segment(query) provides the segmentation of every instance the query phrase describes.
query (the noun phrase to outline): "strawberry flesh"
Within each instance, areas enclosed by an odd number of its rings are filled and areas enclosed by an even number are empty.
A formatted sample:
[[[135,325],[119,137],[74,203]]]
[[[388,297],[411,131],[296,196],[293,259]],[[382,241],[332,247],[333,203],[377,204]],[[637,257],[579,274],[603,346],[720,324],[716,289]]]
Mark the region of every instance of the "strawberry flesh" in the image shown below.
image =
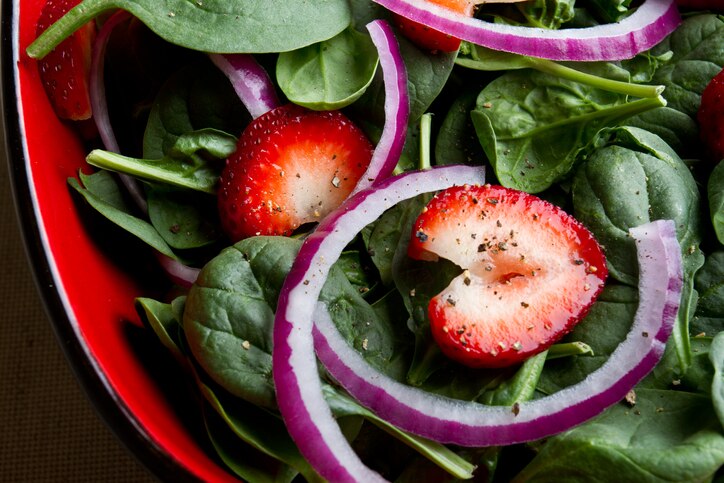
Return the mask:
[[[290,235],[303,224],[318,221],[344,201],[368,167],[374,148],[362,131],[339,111],[313,111],[291,104],[274,109],[252,121],[241,136],[235,153],[229,158],[220,178],[218,204],[223,228],[231,239],[236,240],[259,235]]]
[[[410,257],[434,262],[440,257],[450,260],[463,269],[463,273],[452,280],[448,287],[431,299],[428,309],[433,337],[447,357],[471,367],[505,367],[518,363],[546,349],[571,330],[588,311],[603,287],[607,272],[603,251],[588,230],[561,209],[530,194],[497,186],[485,185],[452,188],[436,195],[416,221],[408,251]]]
[[[42,84],[57,116],[62,119],[75,120],[85,120],[90,118],[92,113],[88,88],[92,49],[96,28],[92,21],[83,26],[62,42],[38,63]],[[81,0],[48,0],[41,12],[35,31],[39,35],[72,8],[78,4]]]
[[[697,115],[700,131],[700,135],[709,156],[716,162],[718,162],[724,159],[724,70],[723,70],[711,80],[702,93],[701,102]]]

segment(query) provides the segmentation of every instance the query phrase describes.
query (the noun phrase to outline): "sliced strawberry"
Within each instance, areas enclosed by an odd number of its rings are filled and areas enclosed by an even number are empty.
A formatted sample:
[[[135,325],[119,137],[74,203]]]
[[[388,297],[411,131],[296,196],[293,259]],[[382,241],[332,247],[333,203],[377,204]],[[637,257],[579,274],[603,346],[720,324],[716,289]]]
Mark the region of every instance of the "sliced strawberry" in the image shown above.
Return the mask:
[[[461,41],[454,37],[417,22],[411,20],[397,14],[393,14],[395,24],[403,35],[414,43],[420,48],[435,52],[454,52],[459,49]],[[429,2],[449,9],[455,12],[464,14],[467,16],[472,16],[475,8],[475,2],[470,0],[428,0]]]
[[[91,117],[91,108],[88,87],[92,47],[96,29],[94,22],[89,22],[64,41],[49,54],[38,62],[42,83],[58,117],[71,120],[85,120]],[[36,28],[38,36],[52,24],[80,2],[80,0],[48,0],[42,10]]]
[[[709,154],[716,163],[724,159],[724,70],[723,70],[711,80],[702,93],[701,102],[697,115],[700,131],[701,138]]]
[[[352,190],[370,163],[373,147],[360,129],[339,111],[313,111],[291,104],[274,109],[252,121],[242,134],[236,152],[228,160],[220,179],[219,196],[219,209],[224,230],[234,240],[257,235],[288,235],[303,224],[317,221],[342,203]]]
[[[446,289],[431,300],[428,308],[433,336],[443,352],[452,359],[471,367],[504,367],[517,363],[544,350],[571,330],[587,312],[602,288],[607,274],[604,255],[589,231],[561,209],[530,194],[497,186],[486,185],[455,187],[436,195],[416,221],[408,253],[412,258],[434,261],[443,256],[465,270]]]

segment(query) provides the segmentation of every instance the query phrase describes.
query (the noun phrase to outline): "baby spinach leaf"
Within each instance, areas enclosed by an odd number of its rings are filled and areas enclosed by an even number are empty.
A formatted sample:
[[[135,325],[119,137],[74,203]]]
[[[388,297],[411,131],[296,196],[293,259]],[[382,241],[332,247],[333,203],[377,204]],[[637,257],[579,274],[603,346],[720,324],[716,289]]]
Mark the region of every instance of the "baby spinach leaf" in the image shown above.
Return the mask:
[[[259,451],[297,470],[291,473],[294,478],[296,472],[300,473],[310,482],[319,482],[323,481],[301,454],[288,432],[284,423],[281,418],[261,408],[242,400],[230,397],[222,391],[217,391],[197,378],[197,385],[208,404],[235,435],[242,441]]]
[[[695,276],[695,288],[700,292],[694,320],[694,333],[703,332],[707,335],[713,336],[724,330],[724,252],[718,251],[707,256],[704,265]]]
[[[480,142],[501,184],[505,186],[533,193],[543,191],[568,174],[580,153],[596,142],[602,129],[614,126],[630,116],[661,105],[665,102],[659,97],[626,102],[625,96],[608,92],[534,71],[523,70],[509,72],[499,77],[486,86],[478,97],[476,108],[471,115]]]
[[[719,162],[710,175],[707,185],[708,198],[709,202],[711,221],[720,244],[724,244],[724,162]]]
[[[724,428],[724,332],[721,332],[713,339],[709,353],[710,362],[714,367],[715,372],[712,380],[711,389],[712,400],[716,414],[723,428]]]
[[[399,34],[397,37],[407,73],[408,81],[408,93],[410,101],[410,124],[414,124],[427,110],[441,92],[453,69],[456,53],[431,53],[420,49]],[[354,113],[359,117],[381,127],[384,123],[384,85],[381,69],[378,69],[373,82],[357,102],[353,104]]]
[[[86,159],[89,164],[105,169],[123,173],[145,180],[199,191],[215,195],[218,179],[223,165],[219,161],[229,157],[236,149],[236,137],[215,129],[203,129],[183,134],[178,138],[162,159],[146,159],[134,158],[115,153],[97,149],[90,152]]]
[[[724,462],[724,435],[717,423],[708,396],[676,391],[637,389],[635,407],[619,404],[610,408],[601,416],[574,429],[548,439],[534,459],[513,481],[517,482],[568,481],[609,481],[614,467],[616,481],[654,482],[659,481],[708,481]]]
[[[558,29],[564,24],[572,19],[574,15],[574,8],[575,0],[534,0],[515,4],[523,15],[530,26],[534,27],[550,29]]]
[[[325,399],[336,416],[342,416],[357,415],[361,416],[403,443],[412,448],[427,459],[457,478],[468,479],[473,476],[474,466],[463,458],[442,444],[407,433],[388,423],[372,412],[361,406],[353,399],[328,385],[323,387]]]
[[[589,0],[586,4],[593,13],[605,23],[612,23],[621,20],[628,12],[628,8],[632,0]]]
[[[439,129],[435,145],[435,164],[440,165],[457,164],[482,165],[486,159],[485,155],[476,137],[475,130],[470,117],[470,113],[475,107],[478,91],[469,90],[461,95],[451,103],[450,107]]]
[[[572,191],[575,216],[586,225],[605,248],[610,277],[625,283],[636,286],[638,273],[635,245],[627,233],[630,228],[655,219],[673,219],[677,228],[677,237],[682,248],[685,281],[681,304],[673,337],[682,372],[688,367],[691,357],[689,345],[689,321],[692,316],[696,297],[693,287],[694,275],[705,259],[698,247],[701,240],[700,197],[696,183],[689,169],[677,155],[657,136],[637,128],[625,127],[615,130],[616,138],[611,144],[595,151],[574,175]]]
[[[182,314],[185,301],[185,295],[176,299],[170,304],[163,303],[149,298],[141,297],[136,299],[135,303],[137,312],[146,325],[152,329],[164,347],[169,350],[176,360],[182,364],[187,364],[187,358],[182,348],[181,338],[183,337],[181,327],[178,309],[180,308]]]
[[[218,220],[215,198],[204,193],[186,189],[178,189],[159,185],[150,187],[147,191],[148,215],[151,222],[167,243],[174,249],[185,250],[207,246],[219,240],[222,236]]]
[[[183,328],[194,357],[214,381],[236,396],[263,407],[274,408],[275,402],[271,365],[272,336],[274,313],[280,289],[301,244],[300,240],[282,237],[254,237],[242,241],[224,250],[203,268],[195,284],[189,291],[183,319]],[[395,329],[386,323],[347,280],[342,271],[336,267],[331,271],[320,298],[325,303],[335,324],[348,342],[363,355],[368,362],[383,372],[396,367],[392,362],[400,350]]]
[[[120,189],[110,173],[106,171],[100,171],[92,175],[79,174],[80,182],[74,178],[68,179],[68,183],[99,213],[112,222],[135,236],[161,253],[174,259],[179,260],[177,256],[157,231],[150,223],[132,214],[132,210],[123,200]]]
[[[699,157],[701,152],[696,116],[701,100],[701,93],[710,80],[724,67],[724,51],[721,47],[724,43],[724,18],[713,14],[701,14],[687,17],[675,31],[651,51],[653,55],[659,55],[669,52],[674,52],[672,58],[657,69],[651,81],[666,86],[665,95],[668,103],[666,108],[645,113],[630,120],[633,125],[648,129],[662,137],[684,157]]]
[[[190,2],[185,0],[168,0],[161,2],[154,0],[83,0],[80,4],[46,30],[27,50],[31,57],[42,58],[80,26],[105,12],[115,9],[125,9],[138,18],[157,34],[171,43],[197,51],[220,53],[256,53],[289,51],[333,37],[350,24],[351,14],[347,0],[208,0]]]
[[[526,360],[520,367],[512,377],[504,381],[493,390],[487,392],[481,397],[481,402],[491,405],[514,406],[515,404],[529,400],[533,397],[546,360],[547,353],[544,351]]]
[[[357,100],[364,92],[373,80],[379,60],[376,49],[369,36],[350,27],[330,39],[293,51],[282,53],[278,57],[276,69],[277,80],[280,88],[290,101],[314,110],[330,110],[342,108]]]
[[[694,252],[701,239],[700,218],[700,195],[693,177],[687,166],[660,138],[637,128],[626,127],[615,130],[616,138],[608,145],[593,152],[588,159],[575,173],[572,189],[574,213],[596,236],[599,242],[606,247],[606,255],[611,277],[631,285],[636,285],[638,271],[634,243],[627,233],[630,228],[655,219],[673,219],[677,227],[677,233],[684,253]]]
[[[635,288],[623,285],[608,284],[592,307],[587,315],[564,340],[579,340],[586,341],[593,351],[592,355],[564,358],[547,361],[538,383],[538,390],[546,394],[551,394],[561,389],[579,382],[602,365],[625,338],[629,331],[638,305],[638,294]]]
[[[181,69],[169,78],[162,88],[155,100],[150,112],[143,139],[143,156],[147,159],[161,159],[172,150],[181,136],[191,132],[207,129],[213,129],[238,136],[250,117],[228,80],[210,61],[191,64]]]

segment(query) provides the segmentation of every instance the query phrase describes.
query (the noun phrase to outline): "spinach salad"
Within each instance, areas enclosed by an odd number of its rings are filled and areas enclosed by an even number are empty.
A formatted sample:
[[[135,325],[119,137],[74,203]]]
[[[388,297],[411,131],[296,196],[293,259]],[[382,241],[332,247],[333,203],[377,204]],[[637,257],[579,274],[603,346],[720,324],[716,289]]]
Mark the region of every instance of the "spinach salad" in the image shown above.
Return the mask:
[[[655,220],[673,220],[681,253],[683,280],[679,308],[665,352],[656,367],[621,401],[589,421],[545,439],[503,446],[469,447],[442,444],[399,429],[349,396],[320,364],[323,397],[344,434],[364,463],[395,482],[432,481],[724,481],[724,163],[710,157],[699,139],[697,113],[704,88],[724,67],[724,17],[713,12],[681,9],[682,22],[657,45],[623,61],[557,61],[496,50],[465,41],[453,52],[428,51],[395,31],[405,72],[409,114],[394,174],[447,165],[485,166],[486,182],[534,194],[570,214],[594,235],[604,250],[609,278],[584,319],[564,338],[518,365],[500,368],[469,368],[444,356],[430,334],[429,303],[462,269],[450,260],[422,261],[407,257],[412,225],[433,195],[424,193],[393,205],[352,239],[330,270],[320,296],[336,329],[369,365],[393,380],[451,399],[507,407],[549,396],[580,382],[603,365],[629,333],[639,304],[637,250],[628,230]],[[289,236],[257,235],[234,242],[222,226],[216,202],[225,161],[235,153],[242,132],[258,114],[244,104],[215,52],[251,54],[271,83],[255,91],[261,112],[275,104],[291,104],[315,111],[342,111],[375,146],[385,135],[388,91],[377,49],[366,27],[380,18],[396,25],[392,12],[369,0],[210,1],[85,0],[28,50],[40,58],[81,25],[94,18],[102,39],[102,80],[115,145],[90,137],[88,162],[99,169],[68,180],[75,194],[158,257],[175,282],[155,296],[137,298],[137,313],[186,374],[203,401],[199,413],[219,460],[244,481],[322,481],[320,474],[299,451],[282,419],[271,367],[275,313],[284,282],[315,223],[304,223]],[[632,2],[617,0],[529,0],[521,3],[480,5],[475,16],[494,23],[563,31],[622,21],[637,11]],[[116,7],[129,13],[108,15]]]

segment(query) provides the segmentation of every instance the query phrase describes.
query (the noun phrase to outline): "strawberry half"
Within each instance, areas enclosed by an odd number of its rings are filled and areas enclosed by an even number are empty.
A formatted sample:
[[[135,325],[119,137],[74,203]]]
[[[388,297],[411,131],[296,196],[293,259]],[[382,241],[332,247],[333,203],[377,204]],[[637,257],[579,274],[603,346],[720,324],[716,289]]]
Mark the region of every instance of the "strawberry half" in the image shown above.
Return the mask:
[[[471,367],[504,367],[518,363],[544,350],[571,330],[587,312],[604,285],[607,269],[602,250],[588,230],[561,209],[530,194],[497,186],[486,185],[451,188],[435,196],[415,222],[408,255],[416,259],[435,261],[442,256],[465,270],[446,289],[431,300],[428,309],[433,337],[447,357]]]
[[[711,80],[702,93],[701,102],[697,115],[697,119],[699,124],[701,138],[709,154],[716,163],[724,159],[724,70],[723,70]]]
[[[242,134],[235,153],[229,158],[220,178],[218,203],[223,229],[234,240],[260,235],[289,235],[302,224],[318,221],[344,201],[366,170],[372,157],[373,147],[362,131],[339,111],[313,111],[291,104],[274,109],[252,121]]]
[[[38,62],[41,80],[48,97],[58,117],[70,120],[82,120],[89,119],[92,113],[88,88],[92,47],[96,29],[94,22],[88,22],[61,43],[51,52]],[[81,1],[79,0],[48,0],[41,12],[36,28],[37,35],[41,34],[51,25]]]

